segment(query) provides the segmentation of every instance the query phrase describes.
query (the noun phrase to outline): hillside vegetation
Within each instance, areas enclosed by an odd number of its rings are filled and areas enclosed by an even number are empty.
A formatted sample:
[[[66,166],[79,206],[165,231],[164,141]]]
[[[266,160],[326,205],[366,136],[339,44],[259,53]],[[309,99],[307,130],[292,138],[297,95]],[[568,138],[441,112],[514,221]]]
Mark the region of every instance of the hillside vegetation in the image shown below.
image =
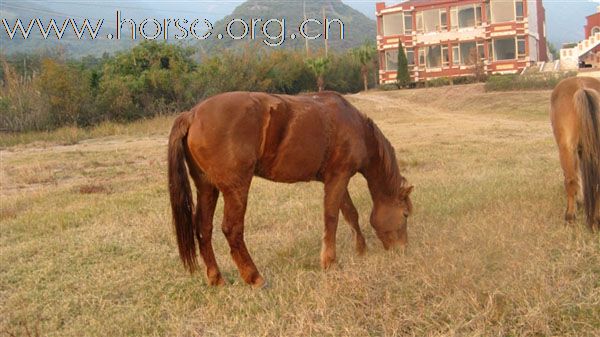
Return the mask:
[[[395,147],[403,173],[414,186],[414,214],[409,223],[409,249],[404,253],[384,251],[368,223],[371,204],[364,178],[357,176],[350,183],[350,193],[358,208],[369,248],[365,256],[355,256],[350,228],[341,222],[338,231],[338,265],[325,273],[318,265],[323,225],[321,183],[278,184],[259,179],[253,180],[246,219],[246,244],[271,288],[255,292],[241,281],[219,226],[222,216],[222,199],[216,212],[214,241],[217,259],[229,285],[221,288],[208,288],[203,274],[190,276],[181,265],[171,224],[166,179],[166,146],[172,115],[125,125],[107,124],[84,131],[93,139],[74,139],[64,147],[65,128],[45,134],[45,141],[36,141],[33,133],[19,145],[2,148],[0,223],[0,333],[18,336],[36,332],[44,336],[514,336],[598,336],[600,332],[600,239],[589,233],[582,222],[567,228],[562,220],[565,202],[558,156],[547,119],[550,91],[485,93],[481,84],[455,87],[364,93],[347,96],[350,101],[375,120]]]
[[[143,42],[132,49],[112,56],[106,55],[100,58],[88,57],[75,60],[65,59],[57,55],[50,56],[16,55],[6,58],[0,54],[0,130],[14,132],[51,130],[64,126],[86,127],[109,121],[126,122],[187,110],[204,98],[226,91],[260,91],[292,94],[317,90],[317,83],[322,82],[325,89],[344,93],[361,91],[365,83],[373,86],[377,67],[374,43],[340,53],[316,54],[307,57],[304,52],[289,50],[265,50],[257,52],[251,49],[224,51],[213,56],[206,56],[199,60],[194,49],[165,43]],[[366,57],[358,59],[357,51],[366,51]],[[315,63],[324,64],[318,70],[310,67]]]

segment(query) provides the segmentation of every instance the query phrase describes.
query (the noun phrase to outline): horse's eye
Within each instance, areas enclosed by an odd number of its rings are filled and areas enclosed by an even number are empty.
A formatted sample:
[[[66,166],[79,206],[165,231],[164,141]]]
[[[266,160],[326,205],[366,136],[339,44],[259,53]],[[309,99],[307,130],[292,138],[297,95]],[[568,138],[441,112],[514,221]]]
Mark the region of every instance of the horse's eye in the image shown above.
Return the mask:
[[[406,218],[410,217],[409,216],[409,212],[405,210],[403,213],[403,214],[405,217]]]

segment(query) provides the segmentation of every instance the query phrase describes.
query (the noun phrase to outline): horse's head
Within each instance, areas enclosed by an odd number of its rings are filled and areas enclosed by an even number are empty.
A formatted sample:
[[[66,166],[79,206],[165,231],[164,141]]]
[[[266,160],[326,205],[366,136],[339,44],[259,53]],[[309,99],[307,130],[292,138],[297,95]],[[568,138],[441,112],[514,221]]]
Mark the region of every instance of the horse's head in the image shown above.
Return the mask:
[[[395,196],[374,202],[373,209],[370,218],[370,222],[378,237],[382,242],[386,250],[397,246],[404,247],[408,244],[407,231],[407,221],[412,211],[412,204],[410,198],[410,194],[413,190],[413,186],[401,188],[399,193]]]

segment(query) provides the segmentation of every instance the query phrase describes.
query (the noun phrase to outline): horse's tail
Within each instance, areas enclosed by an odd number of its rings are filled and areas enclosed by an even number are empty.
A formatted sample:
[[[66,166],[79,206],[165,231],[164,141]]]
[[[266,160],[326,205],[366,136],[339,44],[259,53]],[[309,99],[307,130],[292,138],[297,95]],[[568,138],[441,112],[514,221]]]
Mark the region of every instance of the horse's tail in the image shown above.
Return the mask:
[[[580,133],[581,155],[581,168],[583,184],[584,202],[584,206],[588,224],[592,228],[595,221],[596,213],[600,202],[599,198],[600,192],[600,96],[593,90],[585,88],[581,88],[574,94],[574,103],[580,117],[581,132]]]
[[[170,200],[174,225],[178,244],[180,258],[187,269],[192,273],[197,269],[196,247],[195,235],[196,231],[193,219],[193,201],[186,163],[186,142],[188,131],[193,115],[191,112],[184,112],[175,119],[169,138],[168,149],[168,173]]]

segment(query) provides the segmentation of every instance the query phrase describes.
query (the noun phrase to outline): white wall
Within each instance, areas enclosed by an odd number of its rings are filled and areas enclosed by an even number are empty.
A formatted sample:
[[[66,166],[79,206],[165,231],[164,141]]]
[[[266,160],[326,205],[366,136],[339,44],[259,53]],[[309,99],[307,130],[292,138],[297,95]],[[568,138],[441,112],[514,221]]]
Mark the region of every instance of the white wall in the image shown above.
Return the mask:
[[[537,4],[536,4],[538,0],[527,0],[528,22],[529,30],[529,34],[533,35],[534,36],[538,39],[539,39],[538,32],[538,19]]]

